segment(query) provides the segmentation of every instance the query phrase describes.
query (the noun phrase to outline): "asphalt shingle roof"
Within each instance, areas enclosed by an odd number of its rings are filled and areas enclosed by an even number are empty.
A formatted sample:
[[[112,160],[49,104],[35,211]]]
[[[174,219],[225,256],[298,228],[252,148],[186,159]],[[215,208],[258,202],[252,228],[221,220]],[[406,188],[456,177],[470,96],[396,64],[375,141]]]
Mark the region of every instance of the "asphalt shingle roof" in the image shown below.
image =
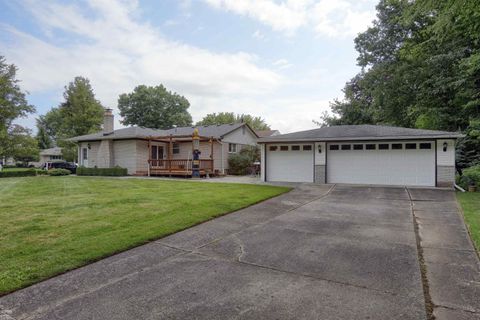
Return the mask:
[[[307,141],[329,141],[362,140],[376,140],[399,139],[439,138],[459,138],[463,136],[459,133],[432,130],[416,129],[376,125],[342,125],[340,126],[332,126],[280,135],[272,136],[259,139],[258,143],[267,142]]]
[[[102,132],[74,137],[69,139],[71,141],[90,141],[103,140],[136,139],[134,138],[140,139],[152,136],[181,136],[192,135],[194,128],[198,128],[200,136],[211,137],[218,139],[222,138],[222,137],[245,124],[241,123],[232,123],[234,124],[229,124],[189,127],[179,127],[165,130],[140,127],[135,126],[119,129],[110,134],[106,135]]]

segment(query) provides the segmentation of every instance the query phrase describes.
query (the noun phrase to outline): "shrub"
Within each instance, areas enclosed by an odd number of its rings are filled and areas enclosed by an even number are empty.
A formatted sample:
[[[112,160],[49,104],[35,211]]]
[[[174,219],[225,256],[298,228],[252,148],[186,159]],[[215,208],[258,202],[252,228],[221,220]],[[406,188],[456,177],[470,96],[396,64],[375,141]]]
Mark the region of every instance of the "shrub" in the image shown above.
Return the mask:
[[[36,173],[37,177],[39,175],[48,175],[48,171],[46,170],[40,169],[36,169]]]
[[[126,168],[122,168],[117,166],[112,168],[89,168],[81,166],[77,168],[76,173],[77,175],[82,176],[124,176],[128,175],[128,171]]]
[[[458,183],[461,187],[466,188],[470,185],[473,185],[480,186],[480,165],[476,165],[463,170],[462,172],[462,176],[459,177],[458,182]]]
[[[61,176],[70,175],[71,173],[70,171],[66,169],[56,168],[57,169],[52,169],[48,170],[48,175],[53,176]]]
[[[249,169],[253,166],[253,163],[259,159],[259,151],[257,147],[244,147],[239,153],[230,155],[228,159],[229,167],[229,173],[235,175],[244,175],[248,174]]]
[[[29,170],[9,171],[0,171],[0,178],[15,177],[35,176],[36,176],[36,170],[34,169],[27,169]]]

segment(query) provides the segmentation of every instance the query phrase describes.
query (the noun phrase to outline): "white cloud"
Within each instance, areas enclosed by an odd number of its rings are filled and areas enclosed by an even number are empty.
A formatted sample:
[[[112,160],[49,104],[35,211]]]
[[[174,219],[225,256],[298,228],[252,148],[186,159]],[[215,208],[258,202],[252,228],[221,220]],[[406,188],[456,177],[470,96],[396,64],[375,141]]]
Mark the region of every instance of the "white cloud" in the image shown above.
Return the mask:
[[[254,38],[260,40],[264,40],[265,38],[265,36],[261,31],[257,30],[252,34],[253,39]]]
[[[160,32],[148,24],[138,22],[135,18],[137,7],[133,2],[95,1],[88,2],[90,9],[95,10],[96,15],[89,15],[87,10],[74,5],[62,5],[58,3],[29,2],[23,7],[30,11],[44,31],[51,35],[51,39],[41,39],[5,25],[0,25],[0,30],[14,41],[0,40],[0,45],[8,60],[19,66],[19,79],[22,79],[22,88],[32,93],[59,90],[76,76],[80,75],[88,77],[91,81],[97,97],[107,106],[116,107],[118,95],[124,92],[129,92],[138,84],[156,85],[162,83],[168,88],[190,97],[230,97],[238,95],[261,95],[272,91],[282,83],[282,77],[273,71],[256,65],[256,56],[243,52],[233,53],[216,53],[200,48],[166,39]],[[204,106],[192,104],[192,113],[200,113]],[[66,35],[69,43],[60,45],[62,37]]]
[[[273,30],[285,32],[287,35],[291,35],[299,29],[303,27],[309,27],[316,31],[318,34],[330,37],[347,36],[352,36],[366,29],[375,16],[374,4],[377,0],[366,0],[362,1],[354,0],[285,0],[280,2],[272,0],[203,0],[213,7],[240,15],[247,16],[271,27]]]
[[[271,64],[274,66],[278,69],[286,69],[291,67],[293,65],[287,61],[289,60],[283,59],[279,59],[275,61]]]

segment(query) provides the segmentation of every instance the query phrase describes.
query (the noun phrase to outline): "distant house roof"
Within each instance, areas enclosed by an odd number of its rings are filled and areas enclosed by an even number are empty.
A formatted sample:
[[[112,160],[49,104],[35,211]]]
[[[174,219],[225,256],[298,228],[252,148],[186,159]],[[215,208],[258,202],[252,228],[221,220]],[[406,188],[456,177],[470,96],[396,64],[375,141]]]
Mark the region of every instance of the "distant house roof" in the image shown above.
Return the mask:
[[[78,142],[83,141],[110,140],[133,139],[143,139],[154,136],[183,136],[192,135],[194,128],[198,128],[200,136],[211,137],[219,140],[229,133],[245,125],[250,128],[246,123],[234,123],[232,124],[213,125],[205,126],[179,127],[165,130],[140,127],[135,126],[116,130],[112,133],[106,135],[102,132],[70,138],[69,140]]]
[[[376,125],[342,125],[338,126],[324,127],[316,129],[291,133],[287,134],[266,137],[259,139],[258,143],[273,142],[302,141],[329,141],[362,140],[377,140],[400,139],[438,138],[459,138],[464,136],[460,133],[456,133],[443,131],[416,129]]]
[[[280,134],[281,133],[277,130],[257,130],[254,132],[258,135],[257,136],[261,138],[266,137],[275,136]]]
[[[40,151],[40,155],[49,156],[61,156],[62,154],[62,148],[58,147],[52,147],[54,148],[44,149]]]

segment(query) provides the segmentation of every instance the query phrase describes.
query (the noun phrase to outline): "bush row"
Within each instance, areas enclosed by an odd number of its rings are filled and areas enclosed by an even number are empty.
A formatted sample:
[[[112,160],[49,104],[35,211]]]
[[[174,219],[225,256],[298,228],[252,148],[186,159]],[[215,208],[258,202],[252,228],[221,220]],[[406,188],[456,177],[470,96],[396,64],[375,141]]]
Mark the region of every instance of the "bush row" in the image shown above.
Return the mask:
[[[36,176],[37,172],[37,170],[33,169],[28,169],[30,170],[8,171],[0,171],[0,178],[17,177]]]
[[[79,176],[125,176],[129,173],[128,172],[126,168],[122,168],[117,166],[118,167],[108,168],[94,168],[78,167],[75,173]]]
[[[480,187],[480,165],[476,165],[463,170],[462,172],[462,176],[458,177],[457,182],[457,184],[461,186],[463,188],[468,188],[469,185],[474,185],[478,187]]]
[[[70,171],[66,169],[56,168],[54,169],[52,169],[48,170],[48,175],[53,176],[61,176],[70,175],[71,173]]]

